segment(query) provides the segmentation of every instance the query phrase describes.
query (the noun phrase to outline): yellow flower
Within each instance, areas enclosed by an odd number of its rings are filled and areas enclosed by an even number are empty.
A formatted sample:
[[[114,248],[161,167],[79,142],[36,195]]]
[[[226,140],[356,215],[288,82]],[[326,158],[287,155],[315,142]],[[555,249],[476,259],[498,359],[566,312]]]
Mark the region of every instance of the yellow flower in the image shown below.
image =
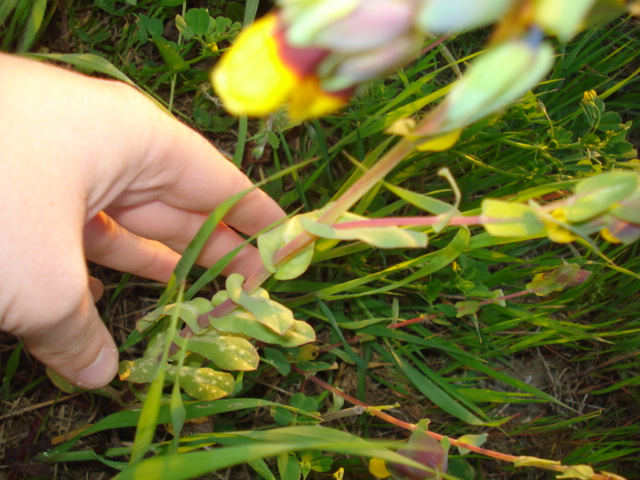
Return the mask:
[[[240,33],[233,47],[222,57],[213,71],[211,80],[215,90],[222,100],[226,108],[233,114],[245,114],[259,116],[270,113],[286,102],[297,83],[297,76],[280,58],[276,35],[278,24],[277,16],[273,14],[264,17]]]
[[[386,463],[384,460],[377,458],[371,458],[369,461],[369,472],[377,478],[383,479],[387,478],[391,476],[391,474],[386,467]]]
[[[232,48],[222,57],[212,73],[212,85],[226,108],[232,113],[237,115],[244,114],[258,116],[269,114],[286,104],[290,105],[290,117],[300,120],[323,115],[339,109],[349,98],[351,91],[327,92],[322,90],[319,79],[315,73],[315,68],[328,52],[316,48],[302,49],[288,46],[284,37],[278,15],[273,12],[259,20],[240,34]]]

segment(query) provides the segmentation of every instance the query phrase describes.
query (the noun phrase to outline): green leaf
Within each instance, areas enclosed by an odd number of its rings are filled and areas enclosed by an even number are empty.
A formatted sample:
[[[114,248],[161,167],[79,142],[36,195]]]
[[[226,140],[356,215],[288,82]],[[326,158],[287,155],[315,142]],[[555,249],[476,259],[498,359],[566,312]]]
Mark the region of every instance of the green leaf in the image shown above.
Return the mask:
[[[209,33],[213,25],[212,20],[208,12],[205,8],[192,8],[187,10],[184,16],[184,19],[191,30],[196,36],[202,37]]]
[[[173,428],[174,440],[176,443],[179,438],[186,419],[186,412],[180,390],[180,380],[178,377],[172,388],[170,403],[171,415],[171,423]]]
[[[296,456],[288,453],[283,453],[278,456],[277,463],[279,472],[282,480],[299,480],[301,476],[301,468]]]
[[[269,468],[266,462],[262,459],[255,459],[246,463],[259,474],[263,479],[268,480],[277,480]]]
[[[43,22],[47,5],[47,0],[36,0],[32,2],[31,11],[23,35],[22,39],[17,51],[20,52],[24,52],[30,49],[37,37],[39,32],[43,25]]]
[[[221,369],[235,371],[251,371],[256,369],[259,363],[259,356],[255,347],[247,340],[241,337],[226,335],[221,335],[215,332],[211,331],[201,335],[199,335],[188,338],[180,338],[176,337],[175,343],[191,352],[196,353],[212,361]]]
[[[82,54],[57,54],[31,53],[24,56],[40,59],[45,59],[54,60],[67,63],[91,72],[98,72],[113,77],[130,85],[136,87],[135,83],[121,71],[114,66],[111,62],[97,55],[88,53]]]
[[[544,231],[544,224],[538,217],[534,209],[527,205],[507,202],[491,199],[484,199],[482,203],[482,209],[481,222],[489,234],[500,237],[520,237],[539,234]]]
[[[369,441],[341,431],[317,426],[293,426],[264,431],[259,430],[239,432],[235,435],[227,433],[214,439],[219,442],[230,441],[236,444],[206,451],[198,451],[172,455],[161,455],[149,458],[137,465],[130,466],[116,476],[113,480],[132,480],[165,478],[166,472],[171,472],[171,480],[186,480],[257,459],[273,457],[280,454],[305,450],[320,450],[348,455],[376,457],[386,461],[404,464],[428,472],[423,465],[390,450],[379,442]]]
[[[291,366],[286,356],[282,351],[275,348],[265,347],[263,349],[265,357],[263,361],[271,365],[282,375],[287,376],[291,370]]]
[[[259,236],[258,241],[258,246],[262,260],[267,270],[272,273],[277,280],[287,280],[295,278],[299,276],[306,271],[312,259],[314,251],[314,242],[303,248],[297,255],[276,269],[273,259],[275,253],[299,235],[306,232],[301,223],[301,218],[311,218],[316,219],[320,212],[312,212],[306,214],[294,216],[282,224],[266,233]]]
[[[580,222],[588,220],[606,211],[617,203],[632,195],[638,187],[638,175],[631,172],[614,171],[591,177],[577,184],[574,195],[570,200],[570,204],[563,209],[568,222]]]
[[[161,56],[169,68],[170,71],[177,72],[185,71],[189,69],[189,65],[182,57],[173,45],[160,36],[154,35],[152,39],[158,50]]]
[[[429,212],[433,214],[438,215],[449,213],[453,208],[452,206],[442,201],[426,195],[419,194],[386,182],[383,183],[385,187],[399,197],[418,208]]]
[[[402,359],[394,350],[390,350],[397,364],[400,369],[417,389],[426,397],[443,410],[465,422],[474,425],[482,425],[484,422],[458,403],[443,390],[421,373],[414,367]]]
[[[119,365],[118,373],[120,380],[135,383],[151,383],[156,376],[158,363],[157,359],[143,357],[131,361],[127,360],[121,361]]]
[[[190,41],[194,37],[194,33],[189,26],[185,20],[185,18],[178,14],[175,19],[176,26],[186,41]]]
[[[71,394],[77,391],[77,387],[69,381],[50,368],[46,368],[46,373],[49,378],[54,385],[63,392]]]
[[[631,223],[640,224],[640,190],[637,191],[623,200],[612,208],[610,214],[620,219]]]
[[[138,23],[141,29],[150,37],[158,36],[159,37],[163,35],[164,26],[161,20],[157,18],[150,18],[142,13],[138,15]]]
[[[218,399],[233,394],[235,383],[233,376],[229,373],[216,371],[210,368],[200,368],[184,366],[182,368],[172,367],[167,372],[167,376],[175,378],[177,374],[180,378],[180,384],[186,393],[199,400],[205,400],[209,401]]]
[[[155,309],[139,320],[136,324],[136,329],[141,332],[144,332],[155,324],[162,317],[173,315],[174,311],[178,313],[178,317],[183,321],[197,334],[206,330],[198,325],[197,317],[211,310],[212,306],[210,301],[204,298],[198,297],[187,302],[183,302],[179,304],[172,304],[159,307]]]
[[[338,240],[359,240],[378,248],[424,248],[427,246],[428,238],[426,234],[392,226],[339,229],[333,227],[329,225],[318,223],[308,218],[301,218],[300,222],[305,230],[314,235],[323,238]],[[348,213],[343,216],[338,223],[357,221],[366,221],[366,218],[353,214]]]
[[[231,314],[220,318],[211,319],[212,325],[218,330],[229,333],[241,334],[269,344],[276,344],[285,347],[295,347],[315,341],[315,332],[310,325],[302,321],[294,320],[288,330],[283,334],[278,334],[272,329],[259,322],[251,313],[237,310]]]
[[[292,311],[277,302],[270,299],[266,290],[259,288],[250,294],[247,293],[241,288],[245,278],[238,274],[232,274],[227,278],[226,285],[227,291],[231,300],[244,308],[252,314],[261,323],[281,335],[291,328],[294,320]]]
[[[480,307],[479,302],[475,301],[464,301],[455,303],[455,308],[457,309],[456,318],[460,318],[467,315],[471,315],[476,314]]]

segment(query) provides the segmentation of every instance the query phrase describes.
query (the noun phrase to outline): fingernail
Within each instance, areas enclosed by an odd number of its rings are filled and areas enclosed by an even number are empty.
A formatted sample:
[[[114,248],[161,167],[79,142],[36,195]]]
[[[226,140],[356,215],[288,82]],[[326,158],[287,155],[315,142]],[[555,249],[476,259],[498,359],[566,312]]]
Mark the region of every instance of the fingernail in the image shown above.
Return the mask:
[[[117,372],[118,366],[118,356],[117,349],[104,346],[95,360],[87,367],[78,373],[77,379],[77,383],[80,387],[88,389],[94,389],[104,386],[112,380]]]

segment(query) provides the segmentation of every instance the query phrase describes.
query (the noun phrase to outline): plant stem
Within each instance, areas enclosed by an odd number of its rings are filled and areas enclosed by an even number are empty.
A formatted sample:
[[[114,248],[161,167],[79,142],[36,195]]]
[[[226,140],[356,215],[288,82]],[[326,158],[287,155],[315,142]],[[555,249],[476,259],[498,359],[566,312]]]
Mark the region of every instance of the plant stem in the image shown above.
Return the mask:
[[[380,181],[409,154],[415,149],[415,142],[405,139],[401,139],[385,156],[370,169],[365,172],[336,202],[329,206],[319,218],[317,223],[333,224],[379,181]],[[315,236],[305,232],[301,234],[275,253],[274,258],[276,265],[282,265],[295,256],[300,250],[316,240]]]
[[[378,408],[369,405],[328,384],[314,375],[308,375],[303,371],[292,365],[293,370],[302,375],[307,379],[324,389],[336,395],[357,406],[364,407],[368,413],[391,424],[410,431],[414,431],[417,427],[415,424],[411,424],[398,419]],[[457,447],[469,450],[479,454],[499,460],[511,463],[515,463],[529,458],[530,457],[515,456],[487,449],[446,437],[451,445]],[[565,472],[572,467],[549,462],[544,464],[542,462],[535,467],[547,470],[558,472]],[[626,480],[622,477],[618,476],[613,477],[604,472],[592,475],[589,480]],[[446,436],[430,431],[425,432],[437,441],[442,441]]]
[[[333,228],[340,230],[356,228],[365,228],[395,226],[428,226],[437,224],[441,220],[441,216],[415,216],[413,217],[393,217],[377,218],[358,221],[344,222],[332,225]],[[481,217],[477,216],[469,217],[453,217],[447,221],[448,225],[460,226],[463,225],[478,225],[482,224]]]
[[[370,169],[365,172],[337,201],[328,207],[318,219],[318,223],[333,224],[379,181],[380,181],[410,153],[412,152],[415,146],[415,142],[405,139],[401,139],[385,156]],[[317,237],[306,232],[296,237],[274,254],[274,261],[277,267],[282,265],[294,257],[304,248],[315,241]],[[215,308],[198,317],[198,323],[203,329],[209,324],[209,317],[220,318],[232,312],[238,306],[230,300],[226,300]],[[264,265],[260,265],[245,281],[242,288],[247,292],[252,292],[268,279],[271,273],[266,270]],[[186,326],[181,333],[182,336],[189,336],[194,333]]]

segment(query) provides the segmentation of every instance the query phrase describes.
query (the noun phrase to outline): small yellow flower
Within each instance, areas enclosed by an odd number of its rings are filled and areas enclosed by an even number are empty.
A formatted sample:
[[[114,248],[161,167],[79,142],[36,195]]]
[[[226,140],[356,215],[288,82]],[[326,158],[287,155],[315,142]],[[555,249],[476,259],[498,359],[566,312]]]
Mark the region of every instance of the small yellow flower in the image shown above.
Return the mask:
[[[371,474],[378,478],[383,479],[387,478],[391,476],[391,474],[386,467],[386,463],[384,460],[377,458],[371,458],[369,461],[369,470]]]
[[[602,236],[607,242],[616,244],[621,243],[622,243],[621,240],[614,236],[609,229],[609,228],[604,227],[600,232]]]
[[[575,234],[562,225],[567,223],[566,215],[562,209],[558,209],[551,213],[551,217],[557,221],[549,220],[544,220],[547,231],[547,236],[553,241],[559,243],[570,243],[578,238]]]

